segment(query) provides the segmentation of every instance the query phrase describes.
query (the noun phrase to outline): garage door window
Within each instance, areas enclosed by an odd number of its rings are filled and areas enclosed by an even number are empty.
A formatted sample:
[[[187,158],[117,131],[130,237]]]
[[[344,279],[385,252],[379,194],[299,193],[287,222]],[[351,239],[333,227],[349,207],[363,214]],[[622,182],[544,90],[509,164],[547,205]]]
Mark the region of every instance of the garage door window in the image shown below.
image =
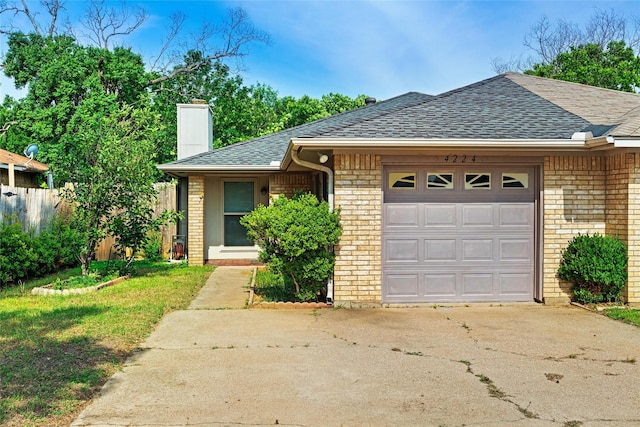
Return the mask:
[[[416,188],[416,173],[406,172],[391,172],[388,174],[389,182],[389,189],[411,190]]]
[[[529,175],[526,173],[502,173],[502,188],[505,189],[513,188],[518,189],[528,189],[528,179]]]
[[[427,188],[440,189],[454,189],[454,173],[427,173]]]
[[[465,173],[465,190],[484,189],[491,189],[491,173]]]

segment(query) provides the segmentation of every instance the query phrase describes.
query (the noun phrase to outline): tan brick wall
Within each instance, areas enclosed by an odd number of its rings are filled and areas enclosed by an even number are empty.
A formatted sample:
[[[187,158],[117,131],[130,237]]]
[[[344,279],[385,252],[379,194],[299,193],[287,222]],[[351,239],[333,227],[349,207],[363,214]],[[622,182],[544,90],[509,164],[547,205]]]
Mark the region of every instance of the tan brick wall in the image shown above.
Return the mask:
[[[629,259],[629,280],[623,295],[625,301],[636,304],[640,303],[640,155],[635,153],[613,153],[606,155],[591,157],[565,156],[550,156],[545,159],[544,182],[544,204],[543,295],[546,302],[564,302],[569,300],[571,284],[562,281],[556,276],[562,251],[573,237],[579,233],[596,233],[618,236],[627,244]]]
[[[544,210],[543,261],[543,297],[546,303],[567,303],[571,296],[571,284],[560,280],[557,275],[557,271],[563,250],[571,239],[579,233],[596,233],[604,234],[606,230],[605,208],[606,162],[603,157],[571,156],[546,156],[544,163],[544,180],[543,203]]]
[[[343,233],[340,243],[336,248],[336,261],[334,279],[334,301],[336,305],[345,304],[380,304],[382,294],[382,266],[381,262],[382,248],[381,230],[382,226],[382,168],[380,155],[347,155],[341,154],[335,156],[335,205],[340,210]]]
[[[628,224],[628,211],[629,205],[628,201],[629,191],[629,161],[633,162],[633,156],[630,155],[624,154],[615,154],[606,156],[606,235],[618,235],[625,243],[627,242]]]
[[[297,190],[307,192],[312,190],[312,185],[313,181],[311,173],[287,173],[285,174],[277,174],[269,176],[269,188],[270,198],[277,197],[280,195],[284,195],[289,198],[294,195]]]
[[[627,221],[628,225],[627,238],[626,240],[628,248],[629,264],[628,271],[629,275],[627,288],[625,294],[625,301],[634,305],[640,305],[640,153],[629,153],[625,155],[626,164],[628,169],[628,217]]]
[[[204,176],[189,176],[188,181],[188,242],[187,240],[189,265],[203,265],[205,261],[204,256],[204,180]]]

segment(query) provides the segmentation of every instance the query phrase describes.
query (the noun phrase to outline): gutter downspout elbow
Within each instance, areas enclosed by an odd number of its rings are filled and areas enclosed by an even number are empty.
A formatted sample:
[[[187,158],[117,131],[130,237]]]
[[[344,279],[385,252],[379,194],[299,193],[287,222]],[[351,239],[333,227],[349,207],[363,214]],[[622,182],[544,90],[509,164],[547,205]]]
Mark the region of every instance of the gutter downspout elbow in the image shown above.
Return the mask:
[[[330,212],[334,212],[334,173],[332,169],[326,166],[317,164],[303,160],[299,158],[297,150],[293,149],[291,151],[291,159],[298,165],[314,170],[326,173],[327,175],[327,203],[328,203]],[[334,279],[333,281],[333,274],[329,279],[327,285],[327,295],[326,300],[327,304],[333,304],[333,287]]]

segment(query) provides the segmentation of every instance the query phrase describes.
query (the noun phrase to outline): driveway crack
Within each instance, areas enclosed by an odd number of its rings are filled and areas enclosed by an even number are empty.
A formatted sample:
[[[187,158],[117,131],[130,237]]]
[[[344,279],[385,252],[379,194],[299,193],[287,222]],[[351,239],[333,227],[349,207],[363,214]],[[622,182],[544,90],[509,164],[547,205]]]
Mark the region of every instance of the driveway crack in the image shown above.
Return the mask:
[[[509,395],[498,387],[490,378],[482,374],[478,374],[473,371],[471,362],[466,360],[459,360],[458,362],[467,366],[467,372],[473,375],[477,378],[486,386],[489,396],[511,404],[526,418],[531,419],[540,419],[539,415],[529,409],[531,401],[526,408],[510,399]]]

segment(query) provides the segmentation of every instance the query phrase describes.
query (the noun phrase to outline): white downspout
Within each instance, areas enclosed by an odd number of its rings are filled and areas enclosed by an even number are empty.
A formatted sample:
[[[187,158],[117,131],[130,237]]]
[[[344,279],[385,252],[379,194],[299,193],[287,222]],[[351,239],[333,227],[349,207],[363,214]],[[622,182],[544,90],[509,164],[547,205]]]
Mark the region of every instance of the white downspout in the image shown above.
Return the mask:
[[[291,151],[291,157],[295,164],[311,169],[319,171],[327,174],[327,191],[328,203],[330,212],[334,212],[334,174],[332,169],[326,166],[306,161],[299,158],[297,150],[293,149]],[[329,279],[327,285],[327,293],[326,302],[329,304],[333,304],[333,288],[334,280],[332,275]]]

